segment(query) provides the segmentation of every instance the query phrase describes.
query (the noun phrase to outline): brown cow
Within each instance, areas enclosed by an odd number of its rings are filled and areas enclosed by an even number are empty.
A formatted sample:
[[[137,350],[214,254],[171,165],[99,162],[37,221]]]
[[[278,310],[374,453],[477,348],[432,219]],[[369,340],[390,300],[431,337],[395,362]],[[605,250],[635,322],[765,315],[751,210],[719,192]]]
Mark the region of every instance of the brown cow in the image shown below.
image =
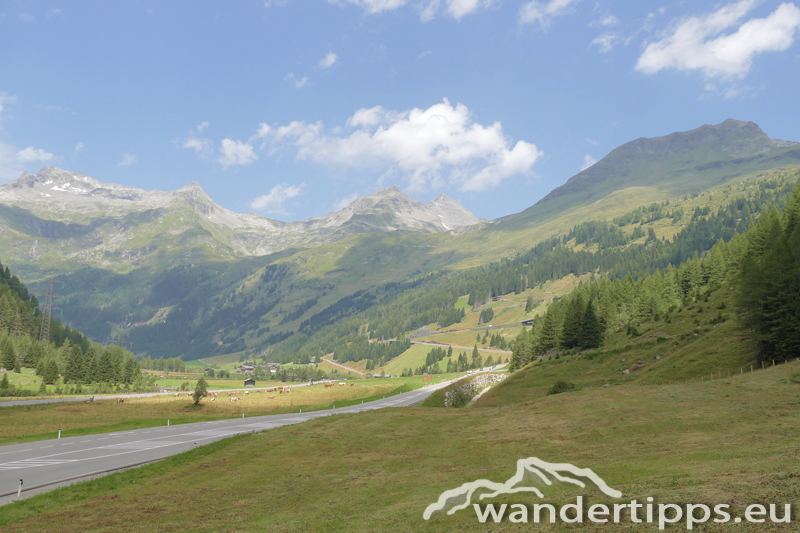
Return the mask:
[[[271,395],[267,398],[272,399],[276,398],[275,397],[274,395]]]
[[[117,399],[117,404],[122,404],[124,403],[124,399],[120,398],[121,399]]]

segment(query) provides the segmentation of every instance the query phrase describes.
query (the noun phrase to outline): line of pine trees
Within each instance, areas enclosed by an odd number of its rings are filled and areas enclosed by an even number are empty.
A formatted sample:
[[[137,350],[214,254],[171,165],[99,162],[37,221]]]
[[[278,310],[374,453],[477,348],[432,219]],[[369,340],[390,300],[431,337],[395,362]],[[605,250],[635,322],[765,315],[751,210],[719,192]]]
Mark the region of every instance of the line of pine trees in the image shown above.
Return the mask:
[[[721,239],[701,259],[697,253],[677,268],[671,266],[635,280],[630,276],[612,281],[606,277],[581,285],[564,298],[552,302],[545,313],[537,317],[531,329],[522,331],[515,340],[510,368],[516,369],[553,350],[578,348],[583,349],[600,347],[605,333],[612,331],[636,332],[636,327],[645,322],[659,320],[675,309],[707,296],[727,282],[733,282],[742,311],[741,320],[751,331],[757,359],[761,361],[783,361],[800,356],[800,185],[796,185],[781,215],[776,207],[766,212],[743,233],[737,233],[727,242]]]
[[[174,372],[185,372],[186,368],[185,361],[179,358],[166,358],[160,357],[156,359],[152,359],[150,356],[146,356],[140,360],[141,369]]]
[[[800,187],[797,187],[785,206],[782,215],[774,208],[762,216],[755,227],[747,233],[747,251],[741,262],[741,275],[739,281],[738,302],[745,310],[744,323],[751,332],[758,362],[785,361],[800,356]]]
[[[0,265],[0,367],[20,374],[23,368],[32,368],[43,380],[43,384],[51,385],[62,382],[66,384],[80,384],[105,383],[110,385],[125,384],[130,385],[141,379],[140,367],[132,353],[116,345],[104,346],[93,343],[82,333],[62,324],[59,318],[51,322],[51,342],[47,343],[38,341],[38,331],[41,326],[42,315],[36,308],[38,301],[9,269]],[[15,392],[10,385],[3,388],[3,395]]]

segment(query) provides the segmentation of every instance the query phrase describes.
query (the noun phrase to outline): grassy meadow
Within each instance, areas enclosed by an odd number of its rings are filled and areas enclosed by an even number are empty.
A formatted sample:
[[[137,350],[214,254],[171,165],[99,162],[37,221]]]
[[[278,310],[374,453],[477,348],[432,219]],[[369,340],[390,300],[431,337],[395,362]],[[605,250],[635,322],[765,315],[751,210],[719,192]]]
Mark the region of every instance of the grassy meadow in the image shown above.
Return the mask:
[[[332,405],[343,406],[350,402],[375,399],[422,386],[421,377],[414,378],[379,379],[348,381],[346,386],[324,387],[320,385],[309,387],[294,387],[289,394],[238,391],[234,395],[243,399],[232,403],[227,393],[222,393],[213,401],[208,397],[203,399],[200,406],[194,406],[191,398],[183,391],[178,398],[172,395],[140,398],[126,398],[123,404],[117,404],[115,400],[99,400],[92,402],[77,402],[7,407],[0,407],[0,445],[21,442],[54,438],[60,428],[64,437],[165,425],[168,418],[174,424],[212,420],[237,416],[254,416],[294,412],[301,408],[305,410],[330,409]]]
[[[503,482],[514,473],[517,459],[531,457],[589,467],[623,495],[622,502],[653,497],[657,502],[727,504],[739,515],[748,503],[797,503],[800,486],[797,433],[800,422],[800,363],[789,364],[710,382],[683,383],[653,387],[625,386],[601,387],[541,398],[518,395],[514,403],[467,409],[403,408],[325,418],[258,434],[227,439],[150,465],[47,493],[4,507],[0,520],[3,532],[85,531],[168,532],[190,528],[194,531],[265,531],[276,532],[341,531],[400,532],[539,531],[588,531],[584,526],[569,524],[479,524],[472,509],[422,520],[422,511],[444,491],[480,478]],[[735,526],[706,523],[699,531],[796,531],[796,525],[739,524]],[[567,503],[582,494],[592,502],[614,503],[601,494],[586,490],[563,489],[545,499],[552,503]],[[657,525],[623,523],[601,527],[598,531],[657,531]],[[535,496],[521,494],[495,499],[495,503],[534,503]],[[204,490],[175,490],[200,485]]]

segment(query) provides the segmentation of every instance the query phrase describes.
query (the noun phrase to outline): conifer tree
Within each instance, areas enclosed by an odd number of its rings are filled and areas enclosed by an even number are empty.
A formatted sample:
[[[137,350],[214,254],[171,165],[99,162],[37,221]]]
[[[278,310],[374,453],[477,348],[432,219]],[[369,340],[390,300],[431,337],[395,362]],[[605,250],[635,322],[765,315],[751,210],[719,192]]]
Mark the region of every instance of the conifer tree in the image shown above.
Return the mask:
[[[49,384],[54,384],[58,380],[59,376],[59,370],[57,365],[54,359],[50,359],[45,365],[43,374],[42,378],[44,383]]]
[[[78,383],[83,377],[83,353],[79,345],[73,345],[70,349],[67,355],[64,373],[64,383]]]
[[[568,304],[562,327],[562,331],[561,344],[566,348],[573,348],[578,346],[581,326],[581,321],[584,309],[583,302],[581,295],[577,294]]]
[[[599,347],[602,343],[603,332],[602,327],[594,311],[594,304],[590,301],[587,305],[581,321],[580,340],[580,346],[585,349]]]
[[[539,335],[539,339],[537,347],[537,352],[542,355],[554,348],[555,348],[558,342],[555,313],[549,308],[545,315],[541,330]]]
[[[4,339],[0,348],[0,354],[2,365],[7,371],[11,371],[15,367],[16,363],[16,355],[12,344],[9,339]]]

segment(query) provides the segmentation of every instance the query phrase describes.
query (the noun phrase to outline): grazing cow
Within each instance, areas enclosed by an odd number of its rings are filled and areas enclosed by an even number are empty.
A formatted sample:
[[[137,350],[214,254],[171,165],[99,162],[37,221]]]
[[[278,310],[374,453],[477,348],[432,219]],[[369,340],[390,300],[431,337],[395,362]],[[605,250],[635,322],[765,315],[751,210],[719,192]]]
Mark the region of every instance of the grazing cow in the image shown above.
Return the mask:
[[[233,397],[231,399],[230,397],[230,402],[236,402],[237,400],[237,398]]]
[[[350,385],[352,388],[355,384],[356,383],[351,383]]]
[[[346,384],[342,382],[340,382],[339,385],[341,386],[345,386]]]
[[[213,401],[211,402],[215,401],[216,397],[212,397],[211,401]]]
[[[180,393],[176,392],[174,395],[175,397],[179,397]]]
[[[272,399],[276,398],[275,397],[274,395],[271,395],[267,398]]]
[[[124,403],[124,399],[120,398],[121,399],[117,399],[117,404],[122,404]]]
[[[249,391],[245,391],[245,393],[243,394],[248,395],[249,393]]]

